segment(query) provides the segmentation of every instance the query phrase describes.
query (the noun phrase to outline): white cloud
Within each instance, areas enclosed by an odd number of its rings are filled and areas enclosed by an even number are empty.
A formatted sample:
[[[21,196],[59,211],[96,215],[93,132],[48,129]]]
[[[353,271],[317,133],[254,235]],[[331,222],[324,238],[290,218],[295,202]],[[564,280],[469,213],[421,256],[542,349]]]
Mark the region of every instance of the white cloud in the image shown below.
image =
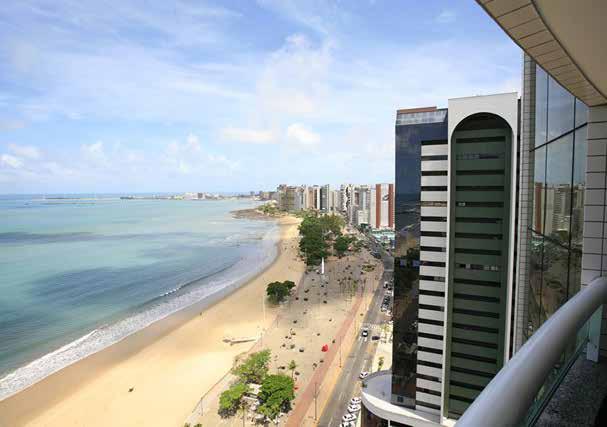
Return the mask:
[[[442,24],[451,23],[455,21],[457,16],[456,15],[454,11],[450,10],[444,10],[436,17],[435,21]]]
[[[318,134],[306,129],[302,124],[296,123],[288,126],[287,131],[287,136],[290,140],[302,145],[308,146],[317,144],[320,140],[320,136]]]
[[[18,157],[7,154],[2,154],[0,157],[0,165],[7,166],[14,169],[20,169],[24,166],[23,161],[19,158]]]
[[[18,156],[24,157],[30,159],[38,159],[41,157],[41,153],[38,148],[33,146],[13,144],[9,144],[8,149],[13,153]]]
[[[317,47],[312,44],[307,37],[301,34],[295,34],[286,38],[284,45],[279,49],[271,53],[264,65],[257,82],[257,105],[263,109],[262,111],[270,117],[277,115],[308,116],[319,116],[323,110],[322,106],[326,104],[331,93],[330,80],[330,71],[332,63],[333,41],[325,40]]]
[[[200,140],[199,140],[198,136],[191,133],[187,135],[186,141],[186,145],[188,149],[194,152],[200,152],[201,150]]]
[[[224,167],[230,171],[234,171],[239,169],[240,165],[239,161],[233,161],[222,155],[218,155],[208,154],[208,160],[212,163],[219,166]]]
[[[85,159],[90,163],[97,166],[107,166],[108,162],[108,158],[106,155],[103,142],[98,140],[97,142],[90,144],[85,144],[81,145],[81,151]]]
[[[220,134],[222,139],[233,141],[257,144],[267,144],[276,142],[276,136],[274,132],[270,130],[263,130],[228,127],[221,130]]]

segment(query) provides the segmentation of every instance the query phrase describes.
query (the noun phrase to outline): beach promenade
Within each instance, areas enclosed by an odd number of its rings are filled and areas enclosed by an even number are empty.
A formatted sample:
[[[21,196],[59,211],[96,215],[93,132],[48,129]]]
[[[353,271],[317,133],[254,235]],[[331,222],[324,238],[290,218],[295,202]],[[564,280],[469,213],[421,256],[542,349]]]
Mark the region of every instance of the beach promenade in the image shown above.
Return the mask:
[[[291,375],[290,371],[284,369],[292,359],[296,362],[296,398],[291,412],[281,420],[280,425],[297,426],[314,425],[314,403],[316,394],[317,415],[319,416],[340,371],[340,357],[345,362],[352,344],[356,340],[362,319],[383,271],[380,263],[365,250],[339,259],[331,257],[326,264],[324,280],[316,270],[308,271],[289,301],[281,307],[272,326],[265,333],[262,341],[258,341],[251,352],[267,348],[272,351],[270,371]],[[230,373],[202,398],[202,404],[196,407],[187,421],[193,427],[196,423],[223,427],[243,425],[242,413],[230,418],[222,418],[217,414],[219,394],[235,379]],[[355,289],[350,289],[344,284],[347,277],[361,282]],[[245,425],[253,425],[254,412],[250,411],[245,415]],[[371,272],[361,272],[362,264],[372,264],[376,268]],[[321,347],[328,344],[328,351],[323,353]]]
[[[149,425],[181,426],[202,395],[228,373],[235,357],[251,348],[252,342],[231,345],[223,341],[224,336],[255,336],[271,325],[279,309],[267,306],[264,317],[263,303],[267,283],[276,280],[291,280],[298,283],[304,271],[304,264],[298,259],[297,248],[299,220],[291,217],[279,218],[281,233],[280,254],[274,263],[236,291],[209,307],[203,308],[194,306],[158,322],[127,338],[52,375],[23,391],[0,402],[0,426],[85,426],[90,427]]]

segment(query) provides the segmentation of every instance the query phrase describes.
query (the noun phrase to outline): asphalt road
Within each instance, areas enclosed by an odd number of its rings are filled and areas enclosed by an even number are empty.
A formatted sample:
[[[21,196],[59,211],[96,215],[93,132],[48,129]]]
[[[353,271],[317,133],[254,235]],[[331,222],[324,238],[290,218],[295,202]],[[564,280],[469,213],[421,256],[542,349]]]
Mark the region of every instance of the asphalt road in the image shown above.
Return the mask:
[[[370,371],[371,364],[377,347],[377,342],[370,339],[372,335],[380,335],[379,329],[371,329],[368,338],[358,338],[351,351],[344,361],[344,366],[331,397],[319,419],[318,426],[323,427],[336,427],[340,425],[342,416],[347,412],[347,407],[351,397],[360,396],[360,384],[359,375],[361,371]],[[384,266],[384,272],[379,286],[374,295],[363,322],[368,325],[378,325],[388,318],[379,310],[384,296],[383,282],[393,277],[393,258],[382,249],[376,247],[380,252]]]

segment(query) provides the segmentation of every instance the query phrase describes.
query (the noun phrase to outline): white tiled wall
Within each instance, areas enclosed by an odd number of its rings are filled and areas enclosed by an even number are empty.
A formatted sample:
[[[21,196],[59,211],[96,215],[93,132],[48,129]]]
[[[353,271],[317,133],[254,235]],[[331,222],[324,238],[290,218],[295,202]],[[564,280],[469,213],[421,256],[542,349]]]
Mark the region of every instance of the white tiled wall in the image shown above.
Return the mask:
[[[590,108],[588,127],[588,145],[586,183],[584,218],[584,234],[582,268],[582,286],[589,284],[594,278],[607,274],[607,207],[605,202],[607,189],[607,105]],[[601,358],[607,358],[607,314],[604,308],[601,331],[600,352]]]
[[[514,324],[514,340],[513,345],[515,352],[521,347],[524,341],[524,333],[527,323],[527,312],[529,287],[528,272],[528,244],[531,238],[528,228],[531,215],[532,200],[533,154],[530,150],[534,141],[535,123],[535,64],[526,54],[523,63],[523,92],[521,102],[521,128],[519,156],[519,196],[517,260],[516,269],[517,274],[516,278]]]

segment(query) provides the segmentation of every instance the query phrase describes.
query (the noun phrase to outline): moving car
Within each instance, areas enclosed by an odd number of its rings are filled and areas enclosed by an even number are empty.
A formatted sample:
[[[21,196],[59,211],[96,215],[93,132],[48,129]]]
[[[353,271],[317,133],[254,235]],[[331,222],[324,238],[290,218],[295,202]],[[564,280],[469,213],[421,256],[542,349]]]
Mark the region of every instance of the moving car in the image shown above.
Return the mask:
[[[363,337],[367,337],[369,333],[369,331],[367,327],[363,327],[365,328],[362,328],[361,332],[361,336]]]

